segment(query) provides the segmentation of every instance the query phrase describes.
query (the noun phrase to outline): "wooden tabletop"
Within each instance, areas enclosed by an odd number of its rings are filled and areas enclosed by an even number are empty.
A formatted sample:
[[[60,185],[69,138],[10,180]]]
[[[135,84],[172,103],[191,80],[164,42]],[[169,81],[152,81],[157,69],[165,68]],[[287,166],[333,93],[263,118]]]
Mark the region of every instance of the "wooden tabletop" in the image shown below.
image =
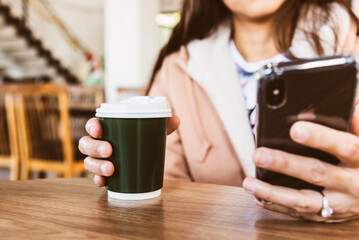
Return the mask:
[[[262,209],[254,204],[254,199],[240,188],[206,184],[166,181],[162,196],[151,200],[139,201],[132,201],[108,200],[106,190],[95,186],[90,179],[51,179],[49,180],[39,180],[4,182],[0,182],[0,239],[120,239],[175,239],[306,239],[359,239],[359,221],[336,224],[315,223],[307,221],[294,219],[287,216]]]

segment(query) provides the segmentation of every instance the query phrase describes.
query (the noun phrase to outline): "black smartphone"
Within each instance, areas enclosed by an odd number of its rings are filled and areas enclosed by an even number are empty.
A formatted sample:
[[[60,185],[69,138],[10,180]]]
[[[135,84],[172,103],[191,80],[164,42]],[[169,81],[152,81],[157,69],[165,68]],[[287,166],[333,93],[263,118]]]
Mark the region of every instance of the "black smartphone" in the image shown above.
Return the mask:
[[[294,122],[301,120],[315,122],[338,130],[351,132],[351,123],[356,97],[358,77],[358,64],[350,54],[328,57],[324,57],[307,60],[297,60],[275,64],[269,64],[257,72],[258,84],[258,103],[256,141],[257,147],[265,147],[282,150],[291,153],[315,158],[333,164],[338,164],[339,160],[334,156],[322,151],[304,146],[292,141],[289,135],[289,131]],[[256,177],[271,184],[300,189],[312,189],[320,191],[324,188],[289,176],[260,168],[256,168]]]

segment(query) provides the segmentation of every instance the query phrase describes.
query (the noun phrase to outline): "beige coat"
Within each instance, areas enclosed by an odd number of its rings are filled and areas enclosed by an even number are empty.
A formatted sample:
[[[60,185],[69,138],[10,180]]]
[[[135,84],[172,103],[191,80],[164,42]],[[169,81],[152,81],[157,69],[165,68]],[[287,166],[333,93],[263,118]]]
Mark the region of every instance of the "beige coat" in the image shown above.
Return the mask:
[[[151,89],[150,95],[166,96],[174,114],[178,115],[182,121],[178,130],[168,136],[165,169],[165,178],[229,185],[241,186],[245,176],[254,176],[255,168],[251,160],[255,145],[248,119],[247,111],[244,102],[239,78],[229,48],[230,29],[223,25],[219,30],[207,39],[194,41],[183,47],[177,52],[166,57]],[[356,28],[350,21],[349,16],[340,8],[335,14],[341,15],[339,39],[340,50],[346,51],[354,49]],[[309,57],[316,56],[308,43],[301,38],[302,33],[298,30],[294,36],[292,51],[299,57]],[[326,39],[330,38],[330,33],[327,28],[321,36]],[[331,54],[336,53],[327,46],[326,53]]]

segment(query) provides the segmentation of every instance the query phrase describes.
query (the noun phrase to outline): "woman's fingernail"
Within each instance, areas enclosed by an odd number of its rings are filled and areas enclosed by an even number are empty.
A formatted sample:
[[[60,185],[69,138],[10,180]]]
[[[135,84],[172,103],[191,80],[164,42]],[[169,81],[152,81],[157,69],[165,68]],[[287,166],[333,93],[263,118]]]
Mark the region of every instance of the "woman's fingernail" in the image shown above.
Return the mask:
[[[94,181],[95,183],[98,187],[102,187],[100,180],[100,176],[95,175],[94,177]]]
[[[107,148],[106,144],[100,144],[97,149],[98,153],[103,157],[106,157],[107,155]]]
[[[99,182],[97,176],[94,176],[94,180],[93,178],[95,184],[98,186],[99,186]]]
[[[267,167],[272,161],[272,156],[269,150],[259,149],[257,150],[256,150],[253,156],[253,161],[256,166],[263,167]]]
[[[107,170],[107,164],[102,164],[100,168],[101,171],[104,176],[107,176],[108,175]]]
[[[92,124],[89,128],[90,133],[93,137],[93,128],[94,128]]]
[[[291,135],[294,140],[298,142],[304,142],[309,138],[310,134],[309,130],[308,129],[305,125],[304,123],[298,123],[294,125],[293,126],[291,130]]]
[[[245,179],[243,183],[243,187],[245,190],[247,192],[251,194],[255,194],[256,190],[256,184],[254,180],[252,179]]]
[[[90,124],[90,121],[88,121],[85,126],[85,129],[89,131],[89,132],[87,133],[92,134],[92,124]]]
[[[255,198],[255,203],[257,206],[264,207],[264,204],[256,199]]]
[[[87,166],[88,164],[88,160],[87,156],[84,160],[84,167],[87,171],[88,170]]]

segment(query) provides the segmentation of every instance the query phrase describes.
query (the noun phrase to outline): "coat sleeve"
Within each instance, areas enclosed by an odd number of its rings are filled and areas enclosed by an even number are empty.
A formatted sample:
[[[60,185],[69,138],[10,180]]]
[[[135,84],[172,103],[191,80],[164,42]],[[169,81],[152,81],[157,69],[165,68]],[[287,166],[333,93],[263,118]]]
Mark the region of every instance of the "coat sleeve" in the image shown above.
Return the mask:
[[[180,136],[179,129],[175,131],[167,137],[166,152],[165,169],[165,173],[164,178],[168,180],[177,180],[192,181],[188,168],[182,145]],[[162,67],[158,73],[151,87],[149,94],[151,96],[165,96],[167,99],[168,108],[169,106],[172,110],[172,114],[176,113],[175,107],[172,103],[171,95],[168,88],[169,83],[167,82],[171,80],[167,76],[169,75],[168,70],[167,71],[165,62]]]

